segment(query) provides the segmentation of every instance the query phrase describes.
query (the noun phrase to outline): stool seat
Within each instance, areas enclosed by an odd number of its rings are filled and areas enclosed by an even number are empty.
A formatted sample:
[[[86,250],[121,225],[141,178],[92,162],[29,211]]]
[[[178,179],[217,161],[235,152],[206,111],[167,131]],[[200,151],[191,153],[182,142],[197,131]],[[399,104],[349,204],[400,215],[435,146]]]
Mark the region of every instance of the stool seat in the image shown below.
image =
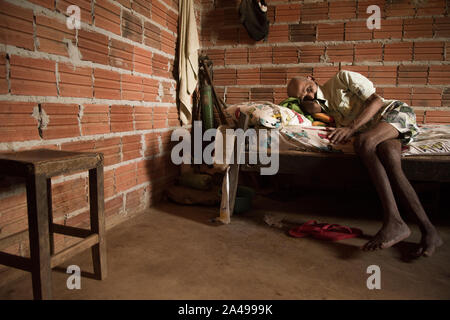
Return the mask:
[[[50,177],[78,170],[89,169],[95,167],[104,160],[102,153],[78,152],[63,151],[47,149],[36,149],[24,151],[8,153],[0,153],[0,172],[23,177],[30,174],[38,174]]]
[[[91,247],[94,273],[96,278],[100,280],[105,278],[107,273],[106,260],[106,250],[104,210],[103,153],[74,152],[45,149],[36,149],[25,151],[6,153],[0,153],[0,174],[5,176],[24,177],[26,182],[28,225],[30,252],[30,258],[0,252],[0,263],[12,267],[31,272],[32,276],[33,293],[34,299],[52,299],[52,268],[56,267],[71,257]],[[78,171],[89,170],[89,198],[90,230],[53,223],[51,177]],[[67,248],[55,254],[54,249],[54,233],[82,238],[82,240]],[[19,234],[13,234],[10,238],[15,238]]]

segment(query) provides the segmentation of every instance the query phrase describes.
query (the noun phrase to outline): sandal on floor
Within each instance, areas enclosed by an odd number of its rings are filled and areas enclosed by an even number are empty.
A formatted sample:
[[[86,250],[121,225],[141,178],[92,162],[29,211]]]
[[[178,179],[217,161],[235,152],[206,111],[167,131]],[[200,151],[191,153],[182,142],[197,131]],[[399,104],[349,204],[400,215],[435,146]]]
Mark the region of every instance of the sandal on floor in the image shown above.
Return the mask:
[[[351,238],[357,237],[363,234],[361,230],[357,228],[351,228],[343,226],[336,224],[318,223],[314,220],[311,220],[299,226],[295,227],[289,230],[289,235],[298,238],[302,238],[307,236],[311,236],[317,239],[335,241]]]
[[[308,236],[312,233],[315,232],[320,232],[320,231],[323,227],[327,225],[328,224],[322,223],[318,224],[316,220],[311,220],[299,226],[290,229],[288,232],[292,237],[301,238]]]

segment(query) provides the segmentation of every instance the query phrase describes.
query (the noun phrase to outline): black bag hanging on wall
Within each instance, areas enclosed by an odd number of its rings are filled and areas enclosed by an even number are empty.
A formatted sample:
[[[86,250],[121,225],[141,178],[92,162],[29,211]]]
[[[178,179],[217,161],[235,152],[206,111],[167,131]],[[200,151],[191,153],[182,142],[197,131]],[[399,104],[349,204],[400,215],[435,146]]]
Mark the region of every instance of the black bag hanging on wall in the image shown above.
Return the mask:
[[[242,0],[239,8],[240,20],[246,29],[250,37],[255,40],[258,41],[263,39],[266,40],[269,32],[269,22],[267,16],[267,6],[265,0]]]

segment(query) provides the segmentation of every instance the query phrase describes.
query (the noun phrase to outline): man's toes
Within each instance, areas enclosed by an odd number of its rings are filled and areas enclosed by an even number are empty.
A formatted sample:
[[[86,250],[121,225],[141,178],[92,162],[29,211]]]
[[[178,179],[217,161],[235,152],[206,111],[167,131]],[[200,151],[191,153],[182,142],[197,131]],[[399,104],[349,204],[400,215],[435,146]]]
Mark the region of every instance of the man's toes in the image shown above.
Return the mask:
[[[423,256],[428,257],[432,256],[433,255],[435,250],[435,246],[433,245],[428,247],[427,246],[426,250],[423,251]]]

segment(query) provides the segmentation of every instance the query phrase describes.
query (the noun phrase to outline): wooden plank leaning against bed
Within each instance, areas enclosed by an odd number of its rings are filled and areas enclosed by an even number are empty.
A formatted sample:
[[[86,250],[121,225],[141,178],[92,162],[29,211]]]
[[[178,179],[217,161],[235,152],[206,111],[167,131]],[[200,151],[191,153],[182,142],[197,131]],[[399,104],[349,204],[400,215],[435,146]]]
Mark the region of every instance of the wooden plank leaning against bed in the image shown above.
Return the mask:
[[[335,153],[327,153],[295,151],[281,151],[279,154],[279,169],[278,173],[284,173],[297,174],[299,178],[321,180],[332,179],[344,182],[349,179],[359,181],[367,181],[368,177],[366,169],[360,160],[356,155]],[[402,158],[402,167],[408,179],[412,181],[435,182],[450,182],[450,155],[421,155],[419,156],[408,156]],[[239,171],[260,171],[261,165],[244,163],[239,166],[236,162],[230,166],[230,211],[233,212],[236,193],[236,189],[238,182]],[[241,112],[238,127],[244,130],[248,129],[248,115]],[[246,161],[249,155],[246,151]],[[235,151],[238,146],[235,146]]]

